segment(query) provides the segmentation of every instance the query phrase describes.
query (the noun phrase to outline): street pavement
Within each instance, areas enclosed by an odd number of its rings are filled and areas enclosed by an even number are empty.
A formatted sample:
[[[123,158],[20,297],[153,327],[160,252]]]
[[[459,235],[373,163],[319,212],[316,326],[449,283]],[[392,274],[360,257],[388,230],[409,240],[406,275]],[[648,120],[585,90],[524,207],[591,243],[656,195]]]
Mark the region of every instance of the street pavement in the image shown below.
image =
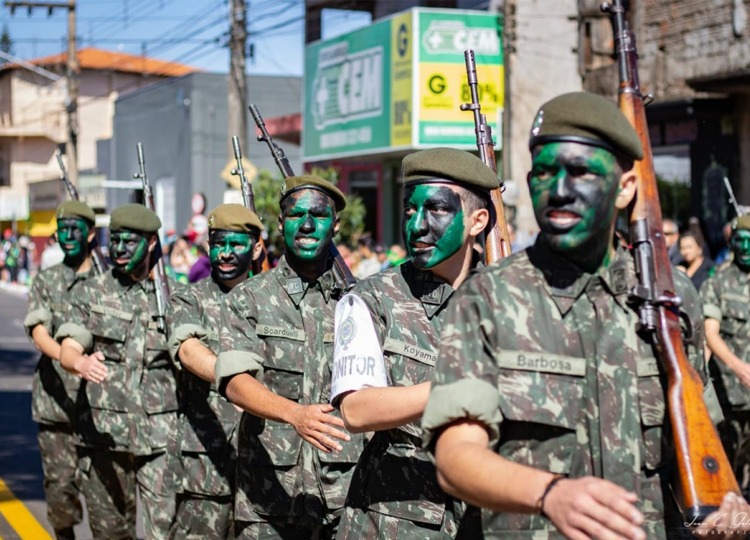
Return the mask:
[[[46,516],[46,506],[43,489],[43,477],[37,439],[37,427],[31,418],[31,391],[32,377],[39,355],[27,338],[22,325],[27,307],[27,293],[25,288],[0,283],[0,539],[47,540],[55,537]],[[84,515],[84,522],[75,529],[77,539],[90,539],[92,536]],[[138,504],[138,535],[143,537],[139,504]]]

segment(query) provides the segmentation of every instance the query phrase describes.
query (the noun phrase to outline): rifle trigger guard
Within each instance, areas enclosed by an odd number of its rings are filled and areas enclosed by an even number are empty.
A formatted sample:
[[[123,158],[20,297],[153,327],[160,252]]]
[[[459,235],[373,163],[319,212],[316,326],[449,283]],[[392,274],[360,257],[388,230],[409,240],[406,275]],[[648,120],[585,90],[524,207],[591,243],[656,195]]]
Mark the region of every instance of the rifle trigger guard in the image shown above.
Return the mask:
[[[694,332],[692,322],[689,315],[685,312],[679,309],[679,317],[684,323],[683,334],[684,332],[684,341],[692,343],[694,336]]]

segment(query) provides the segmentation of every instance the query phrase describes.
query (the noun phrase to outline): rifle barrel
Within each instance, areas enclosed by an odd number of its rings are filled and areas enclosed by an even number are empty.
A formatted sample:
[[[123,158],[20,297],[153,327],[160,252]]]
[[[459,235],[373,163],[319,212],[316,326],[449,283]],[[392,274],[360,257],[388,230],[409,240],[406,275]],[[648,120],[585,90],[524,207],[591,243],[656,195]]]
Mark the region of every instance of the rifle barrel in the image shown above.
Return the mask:
[[[293,170],[283,150],[275,142],[267,130],[262,117],[256,105],[250,103],[249,107],[251,114],[257,126],[261,133],[257,138],[258,141],[262,141],[266,143],[283,177],[287,178],[294,175]],[[336,287],[341,290],[347,291],[356,284],[356,280],[334,243],[332,240],[329,245],[329,255],[333,262],[333,272],[336,283]]]

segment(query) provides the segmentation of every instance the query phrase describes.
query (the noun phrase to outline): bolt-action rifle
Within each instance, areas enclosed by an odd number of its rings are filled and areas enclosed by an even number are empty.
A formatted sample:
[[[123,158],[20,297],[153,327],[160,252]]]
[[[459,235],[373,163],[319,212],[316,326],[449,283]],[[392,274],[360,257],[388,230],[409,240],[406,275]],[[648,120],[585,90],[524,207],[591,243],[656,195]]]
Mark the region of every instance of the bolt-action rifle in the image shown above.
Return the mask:
[[[167,318],[166,309],[170,294],[169,287],[164,266],[163,257],[159,239],[157,234],[157,248],[154,252],[158,258],[153,267],[153,278],[156,292],[157,310],[157,323],[160,331],[166,332],[167,326]],[[141,179],[143,187],[143,193],[145,206],[153,212],[156,212],[152,188],[149,182],[146,174],[143,147],[142,143],[137,142],[137,152],[139,168],[139,172],[132,175],[137,179]]]
[[[80,201],[79,194],[76,188],[69,179],[65,166],[63,162],[61,153],[58,149],[56,153],[56,158],[61,172],[60,179],[64,184],[72,200]],[[95,238],[90,247],[93,265],[96,273],[98,274],[102,274],[107,271],[108,267],[106,260],[98,248],[96,240]]]
[[[478,94],[478,84],[474,51],[467,49],[464,53],[468,82],[472,102],[459,105],[462,111],[469,110],[473,112],[475,125],[476,141],[481,161],[497,174],[497,168],[491,126],[487,123],[485,115],[481,113],[481,107]],[[502,197],[502,184],[499,188],[489,191],[492,204],[491,212],[491,227],[485,237],[485,258],[488,265],[511,254],[511,244]]]
[[[255,105],[251,104],[249,108],[256,124],[261,133],[257,138],[260,141],[266,142],[271,153],[276,163],[284,178],[295,175],[283,150],[277,145],[268,132],[262,117],[259,111]],[[333,272],[337,288],[342,291],[347,291],[357,282],[332,240],[329,246],[329,255],[333,262]]]
[[[242,155],[238,136],[232,135],[232,142],[234,154],[237,163],[237,167],[231,170],[231,174],[238,176],[240,180],[241,190],[244,206],[253,212],[257,214],[252,186],[250,182],[246,177],[242,163]],[[253,276],[270,269],[265,245],[262,236],[257,240],[261,243],[262,251],[260,258],[253,260],[252,265]]]
[[[602,4],[602,10],[610,13],[614,32],[619,73],[619,107],[638,133],[644,152],[644,158],[635,162],[633,170],[637,177],[637,193],[629,209],[630,237],[634,252],[639,283],[631,293],[631,299],[638,304],[641,331],[650,333],[667,379],[667,405],[676,455],[678,480],[675,487],[685,522],[698,523],[719,507],[727,492],[741,493],[703,398],[703,382],[688,360],[683,340],[680,311],[681,299],[677,296],[662,227],[662,216],[643,99],[639,84],[635,38],[627,25],[623,0]]]

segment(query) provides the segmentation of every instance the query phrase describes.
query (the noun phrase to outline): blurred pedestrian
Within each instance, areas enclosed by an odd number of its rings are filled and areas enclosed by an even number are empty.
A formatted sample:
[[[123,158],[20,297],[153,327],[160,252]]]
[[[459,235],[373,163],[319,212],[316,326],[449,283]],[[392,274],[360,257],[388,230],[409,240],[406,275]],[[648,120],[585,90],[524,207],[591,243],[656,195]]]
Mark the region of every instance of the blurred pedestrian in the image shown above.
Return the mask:
[[[702,239],[699,235],[689,230],[684,232],[679,239],[679,249],[682,260],[678,268],[682,269],[690,278],[694,286],[699,289],[703,282],[710,277],[713,266],[713,262],[709,256],[705,253]]]
[[[359,263],[355,275],[358,279],[362,279],[380,271],[382,266],[377,254],[374,250],[374,241],[370,233],[364,233],[358,240]]]
[[[669,218],[663,218],[663,233],[670,261],[672,265],[677,265],[682,261],[682,257],[680,253],[679,240],[679,230],[675,221]]]
[[[65,254],[58,242],[56,235],[54,233],[47,239],[45,247],[41,255],[40,268],[40,272],[64,261]]]

